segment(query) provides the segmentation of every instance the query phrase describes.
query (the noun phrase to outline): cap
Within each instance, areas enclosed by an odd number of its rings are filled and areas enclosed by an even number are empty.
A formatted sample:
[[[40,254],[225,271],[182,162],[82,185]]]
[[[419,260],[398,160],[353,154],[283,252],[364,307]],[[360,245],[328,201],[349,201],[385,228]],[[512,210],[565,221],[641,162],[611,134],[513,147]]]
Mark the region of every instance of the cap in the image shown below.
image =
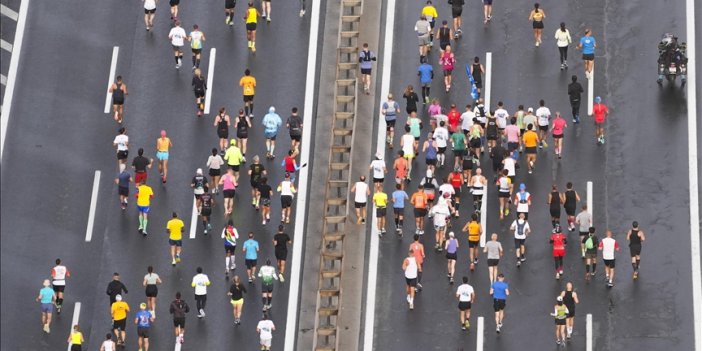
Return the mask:
[[[235,146],[237,144],[236,139],[234,139],[232,138],[230,142],[230,144]]]
[[[196,174],[201,175],[202,175],[203,172],[201,168],[199,168],[196,170]]]
[[[564,299],[560,296],[557,296],[556,300],[560,302],[564,301],[562,300]]]
[[[118,301],[122,301],[122,296],[119,294],[118,293],[115,297],[115,300]]]
[[[449,232],[449,237],[455,237],[455,235],[453,231]]]
[[[596,96],[598,97],[595,97],[595,103],[601,103],[602,100],[600,96]]]
[[[285,178],[290,178],[290,176],[291,176],[289,172],[286,172],[285,174]]]
[[[167,137],[165,136],[167,135],[165,130],[161,130],[160,134],[162,138],[163,137]]]
[[[377,160],[383,160],[383,155],[381,153],[377,153],[375,156]]]
[[[531,107],[530,107],[526,110],[529,112],[534,112],[533,108]]]
[[[526,188],[526,187],[524,183],[520,183],[519,188],[521,190],[525,190]]]
[[[444,198],[449,198],[451,196],[450,193],[446,192],[444,192],[443,195]]]
[[[271,106],[269,109],[269,113],[274,113],[276,111],[274,106]]]
[[[147,305],[147,304],[142,302],[140,305],[140,309],[146,309]]]

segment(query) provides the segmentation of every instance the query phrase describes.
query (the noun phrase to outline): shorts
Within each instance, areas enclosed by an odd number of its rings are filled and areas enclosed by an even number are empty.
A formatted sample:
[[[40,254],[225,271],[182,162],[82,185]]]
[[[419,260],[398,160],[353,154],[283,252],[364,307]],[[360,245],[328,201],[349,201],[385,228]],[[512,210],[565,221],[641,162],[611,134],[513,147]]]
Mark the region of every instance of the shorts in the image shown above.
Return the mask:
[[[42,303],[41,306],[41,312],[44,313],[52,313],[53,311],[53,303]]]
[[[536,154],[537,152],[537,147],[526,147],[525,150],[526,154]]]
[[[141,337],[145,339],[148,339],[149,337],[149,328],[147,327],[138,327],[137,329],[137,333],[139,337]]]
[[[265,207],[270,207],[270,198],[261,197],[260,200],[260,204]]]
[[[460,301],[458,305],[458,309],[461,311],[466,311],[471,309],[471,302],[469,301]]]
[[[509,142],[507,143],[508,151],[512,152],[517,149],[518,149],[519,145],[519,143],[517,142]]]
[[[178,6],[180,1],[181,0],[169,0],[170,7],[171,6]]]
[[[386,128],[389,132],[390,129],[395,127],[396,121],[396,119],[388,120],[386,118],[385,122],[386,124]]]
[[[370,68],[361,68],[361,74],[366,75],[370,75],[372,71],[372,69]]]
[[[205,97],[205,90],[203,89],[199,89],[195,88],[194,91],[195,98],[201,98]],[[197,50],[193,49],[193,53],[195,54],[199,54],[195,52]]]
[[[611,268],[615,268],[615,259],[607,260],[609,259],[604,259],[605,268],[606,267]]]
[[[463,157],[465,154],[466,150],[458,150],[454,149],[453,152],[454,157]]]
[[[117,151],[117,158],[118,160],[122,160],[127,159],[128,155],[128,150]]]
[[[148,15],[149,14],[154,14],[156,10],[156,8],[152,9],[144,9],[144,13]]]
[[[201,54],[202,49],[191,48],[192,52],[194,55],[198,55]],[[202,91],[203,93],[203,97],[204,95],[204,90]],[[196,96],[197,94],[197,89],[196,91]]]
[[[225,9],[234,9],[236,5],[236,0],[225,0]]]
[[[576,208],[571,206],[564,206],[564,209],[568,217],[569,216],[575,216],[576,214]]]
[[[502,299],[493,299],[493,308],[495,312],[498,312],[504,310],[506,305],[506,300]]]
[[[229,133],[228,134],[228,129],[224,128],[226,129],[219,129],[217,130],[217,134],[220,139],[228,139]],[[236,136],[239,137],[239,135]]]
[[[481,147],[481,142],[480,138],[472,138],[471,140],[470,138],[469,144],[471,148],[477,148]]]
[[[232,255],[235,255],[236,251],[236,246],[230,246],[226,245],[224,246],[225,250],[225,253],[228,253]]]
[[[452,18],[457,18],[461,17],[462,13],[462,7],[460,8],[453,8],[452,6]]]
[[[386,207],[378,207],[376,210],[376,216],[379,217],[385,217],[387,212],[386,209]]]
[[[277,131],[272,132],[266,131],[264,133],[265,138],[268,139],[272,140],[276,140],[277,135]]]
[[[229,165],[230,169],[231,169],[235,172],[239,172],[240,168],[240,165]]]
[[[248,102],[253,102],[254,98],[254,95],[243,95],[243,100],[245,103]]]
[[[448,253],[447,251],[446,256],[446,258],[449,260],[457,260],[457,254],[456,252],[452,253]]]
[[[237,138],[242,139],[248,139],[248,129],[244,129],[240,130],[237,130]]]
[[[555,139],[561,139],[563,138],[563,134],[558,135],[554,134],[552,134],[552,137]]]
[[[118,194],[121,196],[129,196],[129,187],[120,187],[122,186],[118,187]]]
[[[367,204],[366,202],[356,202],[354,203],[355,207],[356,208],[360,209],[361,208],[365,208]]]
[[[161,161],[168,160],[169,158],[169,152],[165,151],[167,152],[162,151],[158,151],[156,155],[158,160]]]
[[[519,248],[524,245],[525,245],[525,243],[526,239],[519,239],[515,238],[514,240],[515,250],[521,249]]]
[[[114,320],[113,323],[113,329],[116,329],[121,331],[125,331],[126,329],[126,318],[119,320]]]
[[[257,27],[257,23],[246,23],[246,30],[249,31],[255,31]]]
[[[182,240],[175,240],[169,239],[168,241],[170,246],[173,246],[182,247]]]
[[[447,148],[448,147],[438,147],[438,154],[444,154]]]
[[[173,323],[174,327],[178,327],[183,328],[185,327],[185,319],[184,317],[182,318],[175,318],[173,319]]]
[[[55,292],[59,292],[63,293],[65,289],[65,285],[53,285],[52,283],[52,287],[54,291]]]
[[[549,127],[548,125],[539,125],[539,129],[540,131],[544,131],[544,132],[548,131]]]
[[[594,54],[583,54],[582,57],[583,60],[588,61],[594,61]]]
[[[301,135],[292,135],[291,133],[290,138],[293,141],[300,142],[301,140]]]
[[[158,293],[158,289],[156,285],[152,284],[148,284],[145,289],[145,293],[146,297],[157,297]]]
[[[262,284],[261,289],[262,293],[272,293],[273,291],[273,284],[264,284],[266,283]]]
[[[604,125],[604,120],[599,120],[595,119],[595,126],[599,128],[604,128],[603,123]]]
[[[233,189],[229,189],[227,190],[223,190],[223,194],[224,198],[228,198],[231,199],[235,197],[235,190]]]
[[[435,158],[431,159],[427,158],[425,160],[426,165],[430,165],[433,166],[437,165],[437,159]]]
[[[639,256],[642,248],[641,245],[630,245],[629,247],[630,249],[630,253],[631,257]]]
[[[244,300],[242,297],[241,299],[235,300],[231,300],[230,303],[235,306],[243,306]]]
[[[212,208],[203,207],[201,210],[201,216],[205,217],[209,217],[210,216],[212,212]]]
[[[483,0],[483,4],[486,5],[492,5],[492,0]]]
[[[252,269],[252,268],[257,266],[257,260],[255,259],[245,259],[245,265],[247,268],[248,269]]]
[[[586,251],[585,258],[588,259],[593,259],[593,260],[597,258],[597,251],[591,252],[586,249]]]
[[[137,204],[137,207],[138,211],[142,213],[147,214],[150,212],[150,207],[148,206],[138,206]]]
[[[416,287],[417,285],[417,278],[406,278],[406,285],[412,287]]]
[[[277,260],[281,261],[285,261],[287,260],[288,250],[286,249],[276,249],[275,252],[275,256]]]
[[[425,37],[419,36],[418,39],[418,45],[421,46],[425,46],[430,44],[431,43],[430,38],[429,36],[423,36]]]
[[[148,174],[145,172],[135,172],[135,177],[134,177],[136,185],[146,181],[147,179]]]
[[[470,240],[468,241],[469,247],[470,248],[476,248],[478,247],[480,242],[478,241],[480,240],[476,241]]]
[[[270,348],[272,344],[272,339],[270,338],[265,338],[267,339],[261,338],[260,341],[261,346],[263,346],[267,348]]]
[[[575,305],[566,305],[568,312],[567,316],[568,318],[572,318],[575,317]]]
[[[404,153],[403,157],[406,159],[410,160],[415,157],[414,153],[412,152],[406,152],[408,153]]]
[[[290,195],[285,195],[281,196],[281,206],[283,209],[290,208],[292,204],[293,197]]]
[[[71,351],[82,351],[83,349],[82,350],[82,345],[80,344],[72,344],[70,350]]]
[[[404,214],[404,208],[393,208],[394,215],[395,214],[401,216],[405,215]]]
[[[216,169],[210,168],[208,173],[210,177],[216,177],[221,175],[221,171],[220,169]]]
[[[533,21],[532,24],[533,29],[543,29],[544,27],[543,21]]]
[[[426,208],[415,208],[414,211],[414,216],[417,217],[424,217],[426,216],[428,211],[427,210]]]
[[[492,141],[497,140],[497,135],[495,134],[488,134],[487,136],[486,134],[486,139]]]
[[[555,325],[566,325],[566,320],[565,318],[561,319],[556,318],[555,321]]]
[[[475,80],[476,88],[481,89],[482,87],[482,81],[480,78],[479,80]],[[481,124],[481,128],[482,126],[484,130],[484,124]]]
[[[375,178],[374,176],[373,181],[373,182],[377,184],[377,183],[381,183],[381,185],[384,181],[384,178]]]
[[[173,50],[177,52],[181,52],[182,50],[182,46],[180,46],[172,45]]]
[[[510,196],[509,192],[499,191],[498,193],[498,197],[501,198],[509,198]]]
[[[453,69],[449,70],[444,69],[443,72],[443,73],[445,77],[450,77],[452,74]],[[442,50],[445,50],[446,45],[449,45],[447,44],[443,46]]]
[[[115,105],[120,106],[124,104],[124,98],[114,98],[113,96],[113,105]]]
[[[499,259],[487,259],[487,263],[488,267],[496,267],[498,265],[499,261]]]

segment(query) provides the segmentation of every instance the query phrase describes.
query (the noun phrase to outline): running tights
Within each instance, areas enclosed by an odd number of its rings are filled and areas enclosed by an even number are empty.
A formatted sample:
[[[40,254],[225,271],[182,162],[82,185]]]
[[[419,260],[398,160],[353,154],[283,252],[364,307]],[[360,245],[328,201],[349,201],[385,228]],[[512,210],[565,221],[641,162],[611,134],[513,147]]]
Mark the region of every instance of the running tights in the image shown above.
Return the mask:
[[[563,264],[563,256],[554,256],[555,270],[557,271],[562,270]]]
[[[425,102],[428,99],[426,98],[430,96],[430,87],[422,87],[422,97]]]
[[[474,210],[476,211],[480,211],[482,206],[482,199],[483,195],[482,194],[480,195],[473,195],[473,200]]]
[[[198,311],[198,313],[200,309],[204,310],[206,303],[207,297],[206,293],[205,295],[195,295],[196,305]]]
[[[561,64],[562,64],[567,61],[568,46],[562,47],[559,46],[558,49],[559,49],[560,59]]]

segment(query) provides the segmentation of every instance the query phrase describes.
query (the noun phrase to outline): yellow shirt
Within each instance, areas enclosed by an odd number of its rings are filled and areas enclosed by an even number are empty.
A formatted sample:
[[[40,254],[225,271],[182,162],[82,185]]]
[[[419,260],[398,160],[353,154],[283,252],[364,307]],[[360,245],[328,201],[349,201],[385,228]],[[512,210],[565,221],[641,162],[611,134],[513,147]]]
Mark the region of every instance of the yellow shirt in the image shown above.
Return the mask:
[[[172,240],[182,240],[182,230],[184,226],[184,222],[181,220],[177,218],[172,218],[174,219],[169,220],[167,224],[167,228],[169,232],[169,239]]]
[[[170,147],[171,143],[170,139],[166,137],[167,138],[161,138],[157,139],[157,151],[162,152],[168,152]]]
[[[469,237],[469,241],[479,241],[480,239],[480,231],[481,227],[479,223],[472,220],[469,224],[468,229]]]
[[[154,194],[152,190],[152,188],[147,185],[143,184],[145,185],[141,185],[138,187],[137,200],[137,205],[143,207],[150,206],[150,199]]]
[[[427,17],[427,21],[431,21],[430,22],[438,17],[438,15],[437,11],[435,7],[431,5],[426,5],[422,10],[421,14]]]
[[[257,23],[257,18],[258,16],[257,11],[255,8],[251,7],[247,9],[246,22],[247,23]]]
[[[254,77],[250,76],[243,76],[240,80],[240,85],[243,89],[243,95],[246,96],[251,96],[255,94],[256,81]]]
[[[112,304],[111,309],[112,316],[114,320],[121,320],[126,319],[127,315],[127,312],[129,312],[129,307],[127,303],[123,301],[117,301]]]
[[[71,337],[71,344],[76,345],[81,345],[83,340],[83,336],[81,332],[72,332]]]
[[[387,206],[388,198],[387,194],[382,192],[376,192],[373,196],[373,200],[374,204],[378,207],[385,207]]]
[[[536,132],[532,131],[526,131],[522,137],[525,147],[536,147],[538,142],[538,136]]]

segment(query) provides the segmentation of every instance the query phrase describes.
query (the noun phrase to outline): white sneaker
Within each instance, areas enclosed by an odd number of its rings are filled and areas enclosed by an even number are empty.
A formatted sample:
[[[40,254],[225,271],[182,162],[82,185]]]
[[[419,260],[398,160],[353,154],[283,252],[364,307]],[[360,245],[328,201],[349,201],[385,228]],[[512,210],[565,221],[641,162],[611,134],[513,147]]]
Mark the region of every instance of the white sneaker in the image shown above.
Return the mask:
[[[206,315],[204,309],[201,309],[199,310],[200,314],[201,317],[205,317]]]
[[[303,17],[305,14],[305,10],[303,9],[301,9],[299,15],[301,17]]]

